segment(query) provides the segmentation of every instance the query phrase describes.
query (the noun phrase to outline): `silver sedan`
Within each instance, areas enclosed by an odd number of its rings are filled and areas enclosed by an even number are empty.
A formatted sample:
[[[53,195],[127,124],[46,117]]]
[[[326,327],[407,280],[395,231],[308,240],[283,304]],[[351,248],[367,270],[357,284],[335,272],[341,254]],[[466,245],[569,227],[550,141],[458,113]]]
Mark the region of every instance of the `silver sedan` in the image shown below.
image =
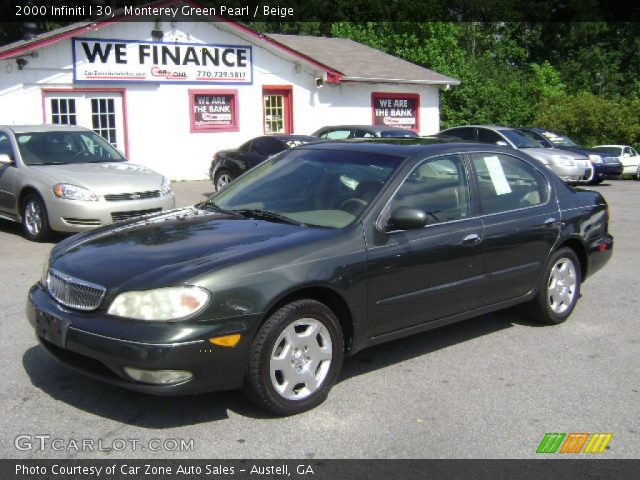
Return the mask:
[[[33,241],[44,241],[52,231],[78,232],[151,213],[174,208],[175,199],[169,180],[158,173],[145,167],[132,164],[111,145],[93,131],[81,127],[71,126],[44,125],[40,126],[0,126],[0,217],[22,223],[25,236]]]

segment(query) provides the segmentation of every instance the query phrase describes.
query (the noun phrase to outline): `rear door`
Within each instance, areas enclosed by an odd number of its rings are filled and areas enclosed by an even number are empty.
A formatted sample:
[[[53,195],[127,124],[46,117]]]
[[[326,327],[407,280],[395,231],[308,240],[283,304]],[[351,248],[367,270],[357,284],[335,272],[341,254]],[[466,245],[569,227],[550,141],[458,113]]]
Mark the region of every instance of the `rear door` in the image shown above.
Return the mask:
[[[482,303],[486,305],[498,303],[523,296],[535,288],[545,266],[548,256],[560,234],[560,216],[550,182],[538,167],[518,157],[502,153],[489,152],[469,154],[476,174],[476,187],[480,201],[484,230],[483,254],[486,288],[482,295]]]

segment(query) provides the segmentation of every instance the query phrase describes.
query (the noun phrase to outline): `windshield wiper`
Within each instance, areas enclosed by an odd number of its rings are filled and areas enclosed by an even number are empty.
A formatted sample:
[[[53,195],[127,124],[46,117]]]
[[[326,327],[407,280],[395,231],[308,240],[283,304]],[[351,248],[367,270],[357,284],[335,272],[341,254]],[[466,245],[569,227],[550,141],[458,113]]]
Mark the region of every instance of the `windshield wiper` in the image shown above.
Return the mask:
[[[236,217],[240,215],[237,211],[232,210],[228,210],[220,207],[214,202],[211,202],[210,200],[206,200],[194,206],[201,208],[211,208],[221,213],[227,214],[232,216],[236,216]]]
[[[239,209],[233,211],[246,217],[276,221],[295,225],[300,226],[306,226],[306,224],[295,220],[289,217],[273,212],[267,210],[257,209]]]

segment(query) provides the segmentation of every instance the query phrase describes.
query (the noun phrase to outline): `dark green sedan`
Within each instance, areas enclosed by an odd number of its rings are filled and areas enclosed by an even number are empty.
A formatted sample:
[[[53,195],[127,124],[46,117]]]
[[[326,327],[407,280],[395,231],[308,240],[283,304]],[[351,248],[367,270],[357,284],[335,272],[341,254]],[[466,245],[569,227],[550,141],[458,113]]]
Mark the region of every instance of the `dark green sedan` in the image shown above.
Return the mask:
[[[538,161],[518,151],[496,146],[413,139],[331,142],[298,147],[263,162],[205,202],[192,207],[152,215],[70,237],[55,246],[38,282],[29,292],[26,313],[43,347],[55,358],[88,375],[130,389],[163,396],[242,387],[252,401],[274,414],[287,415],[305,411],[323,402],[337,378],[344,357],[373,345],[528,301],[527,312],[543,323],[557,324],[567,319],[579,298],[581,283],[605,264],[612,254],[613,239],[608,233],[608,207],[600,193],[570,188]]]

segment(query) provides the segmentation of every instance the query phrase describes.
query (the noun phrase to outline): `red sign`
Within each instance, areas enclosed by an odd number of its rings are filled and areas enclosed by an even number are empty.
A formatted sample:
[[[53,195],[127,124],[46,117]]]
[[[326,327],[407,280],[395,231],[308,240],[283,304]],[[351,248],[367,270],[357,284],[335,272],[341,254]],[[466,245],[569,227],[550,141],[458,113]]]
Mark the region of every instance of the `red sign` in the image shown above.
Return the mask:
[[[419,95],[415,94],[381,93],[372,93],[373,125],[384,125],[409,129],[419,131]]]
[[[191,132],[233,131],[238,131],[237,112],[237,91],[190,91],[191,127]]]

